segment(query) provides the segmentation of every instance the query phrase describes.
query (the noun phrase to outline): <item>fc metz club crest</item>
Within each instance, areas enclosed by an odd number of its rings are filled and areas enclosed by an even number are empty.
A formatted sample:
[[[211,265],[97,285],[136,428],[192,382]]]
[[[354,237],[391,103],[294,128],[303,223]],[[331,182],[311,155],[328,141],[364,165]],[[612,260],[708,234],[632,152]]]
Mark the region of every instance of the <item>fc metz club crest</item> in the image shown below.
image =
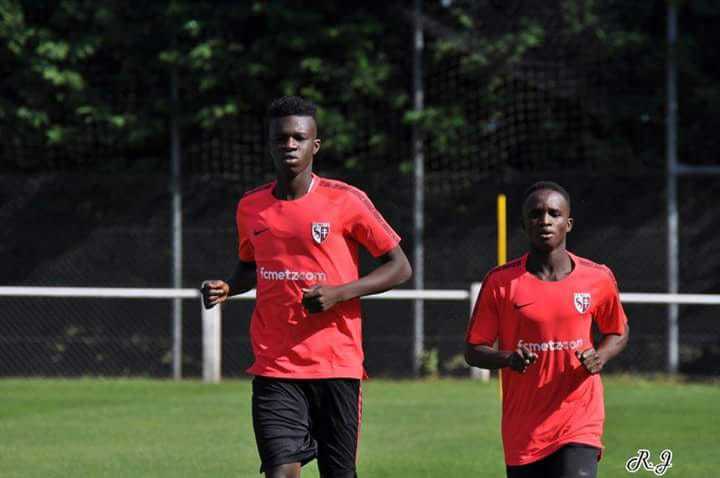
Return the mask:
[[[311,228],[313,240],[318,244],[322,244],[325,241],[329,234],[330,228],[330,223],[312,223],[312,228]]]
[[[574,293],[574,304],[576,309],[579,313],[583,314],[589,310],[591,303],[591,297],[590,293]]]

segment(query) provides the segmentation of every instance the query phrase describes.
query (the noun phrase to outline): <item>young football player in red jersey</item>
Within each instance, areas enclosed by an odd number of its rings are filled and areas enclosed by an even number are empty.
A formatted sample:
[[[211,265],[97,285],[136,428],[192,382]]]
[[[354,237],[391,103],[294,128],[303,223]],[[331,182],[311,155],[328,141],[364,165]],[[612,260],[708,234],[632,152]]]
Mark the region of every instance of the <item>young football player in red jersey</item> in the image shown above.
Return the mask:
[[[364,376],[360,304],[359,297],[387,290],[407,280],[412,268],[399,244],[400,239],[363,192],[342,182],[319,177],[312,172],[313,160],[320,147],[313,104],[299,97],[283,97],[273,102],[268,109],[269,148],[276,170],[276,180],[246,193],[238,204],[236,219],[239,239],[238,264],[231,279],[206,281],[202,287],[207,308],[222,303],[231,295],[257,287],[256,306],[251,320],[250,333],[255,360],[248,372],[253,375],[252,416],[262,471],[269,478],[294,478],[300,476],[302,465],[316,458],[323,478],[347,478],[357,476],[355,470],[361,410],[361,380]],[[358,271],[358,244],[368,250],[382,264],[361,278]]]
[[[469,365],[489,369],[501,369],[503,388],[502,433],[507,474],[508,478],[563,478],[596,477],[604,422],[603,388],[599,373],[607,362],[623,350],[629,338],[627,319],[620,302],[615,278],[609,268],[572,254],[566,250],[566,236],[574,224],[570,214],[570,197],[564,188],[554,182],[538,182],[528,189],[523,206],[523,225],[530,242],[529,252],[520,258],[490,271],[484,281],[468,328],[466,358]],[[592,341],[593,322],[603,336],[596,348]]]

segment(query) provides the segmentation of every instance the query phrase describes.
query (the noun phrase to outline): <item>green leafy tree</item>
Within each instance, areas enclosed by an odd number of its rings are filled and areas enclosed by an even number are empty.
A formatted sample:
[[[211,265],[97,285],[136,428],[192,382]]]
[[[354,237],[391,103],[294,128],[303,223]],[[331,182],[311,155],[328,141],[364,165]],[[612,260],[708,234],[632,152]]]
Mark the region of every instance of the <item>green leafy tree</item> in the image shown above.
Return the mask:
[[[393,24],[386,19],[387,10],[371,10],[358,1],[354,8],[329,1],[317,3],[312,9],[302,9],[292,2],[246,2],[230,3],[177,1],[130,4],[117,1],[98,3],[79,0],[62,0],[50,6],[38,7],[36,3],[2,0],[0,34],[4,44],[0,57],[10,73],[3,81],[2,128],[20,141],[61,149],[91,136],[104,142],[109,149],[161,156],[167,137],[168,115],[178,112],[183,128],[212,130],[237,119],[239,115],[261,114],[270,99],[285,94],[301,94],[321,104],[320,118],[326,140],[324,149],[350,166],[361,164],[353,155],[359,142],[369,143],[380,155],[387,144],[387,136],[370,128],[386,110],[397,111],[406,106],[405,82],[390,58],[403,50],[398,46],[407,39],[392,35]],[[178,82],[179,104],[173,105],[170,95],[170,77],[175,74]]]
[[[0,101],[0,134],[4,168],[33,170],[57,167],[58,162],[75,168],[158,170],[166,167],[169,117],[178,114],[185,143],[192,144],[199,132],[209,137],[244,119],[260,117],[270,99],[285,94],[301,94],[319,103],[325,157],[347,168],[365,169],[388,163],[408,173],[411,169],[408,150],[409,127],[417,124],[425,131],[430,155],[444,155],[449,163],[456,158],[479,157],[471,167],[481,169],[514,167],[515,150],[504,151],[508,158],[495,161],[484,143],[508,122],[509,105],[521,99],[510,97],[506,85],[520,81],[528,95],[550,99],[542,122],[531,131],[532,140],[547,145],[547,155],[565,164],[582,151],[592,164],[609,167],[631,152],[645,167],[658,158],[656,136],[662,123],[665,1],[633,2],[586,0],[558,0],[550,2],[445,0],[424,2],[426,109],[421,113],[414,112],[410,101],[413,3],[314,1],[311,7],[290,0],[234,2],[174,0],[139,2],[72,0],[45,2],[0,0],[0,61],[3,66]],[[714,151],[720,148],[707,129],[720,107],[720,94],[714,66],[716,30],[710,27],[720,14],[714,1],[696,0],[681,3],[681,73],[684,86],[683,145],[701,145]],[[584,84],[571,94],[521,72],[532,63],[553,62],[559,71],[576,75]],[[582,132],[569,120],[555,114],[563,109],[581,111]],[[170,78],[176,77],[180,101],[172,103]],[[25,149],[44,154],[21,154]]]

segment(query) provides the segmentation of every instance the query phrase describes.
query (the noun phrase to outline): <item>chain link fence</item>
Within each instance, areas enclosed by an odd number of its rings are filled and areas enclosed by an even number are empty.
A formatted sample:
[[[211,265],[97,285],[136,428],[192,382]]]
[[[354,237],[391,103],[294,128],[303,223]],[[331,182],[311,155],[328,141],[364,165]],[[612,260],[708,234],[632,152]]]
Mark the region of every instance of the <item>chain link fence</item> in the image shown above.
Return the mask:
[[[8,285],[142,287],[167,287],[170,282],[169,203],[163,188],[165,178],[109,177],[86,178],[64,175],[52,177],[15,178],[0,182],[4,190],[15,190],[15,201],[3,203],[3,282]],[[0,303],[0,375],[80,376],[87,375],[130,375],[171,376],[171,300],[1,298]],[[661,180],[567,177],[560,179],[573,193],[576,228],[569,239],[572,251],[613,267],[623,292],[662,292],[664,288],[664,220],[661,212]],[[475,193],[448,203],[429,201],[426,246],[427,288],[465,289],[495,264],[494,202],[497,191],[509,195],[509,253],[514,257],[524,252],[525,242],[519,223],[519,210],[524,182],[516,184],[477,184]],[[235,265],[234,207],[240,190],[235,182],[209,176],[185,181],[184,287],[196,287],[203,279],[226,276]],[[370,375],[404,376],[412,370],[412,307],[409,301],[363,302],[366,363]],[[705,293],[717,290],[717,245],[710,240],[720,221],[714,208],[701,208],[693,179],[683,181],[684,192],[690,199],[683,204],[682,292]],[[466,374],[461,358],[469,305],[463,302],[426,302],[425,370],[442,374]],[[611,365],[611,370],[654,372],[665,370],[665,307],[656,305],[626,305],[633,329],[631,347]],[[713,306],[680,306],[681,371],[696,374],[717,375],[720,335]],[[244,301],[227,305],[223,322],[223,376],[242,376],[251,359],[248,331],[252,304]],[[350,182],[364,187],[403,237],[406,250],[413,247],[408,217],[410,184],[389,191],[382,181],[366,181],[350,178]],[[183,324],[183,375],[200,376],[202,355],[199,304],[185,300]],[[362,268],[367,271],[373,260],[363,255]]]
[[[656,47],[587,61],[582,37],[568,41],[549,6],[514,0],[501,8],[493,2],[476,2],[485,28],[512,32],[523,16],[531,15],[546,27],[546,41],[509,64],[477,68],[462,51],[436,62],[428,52],[424,79],[430,128],[425,125],[426,163],[426,288],[465,289],[496,264],[495,198],[500,192],[508,196],[510,258],[523,254],[526,244],[519,221],[523,189],[538,179],[557,180],[571,192],[576,226],[568,241],[571,251],[612,267],[624,292],[663,292],[666,288],[666,237],[664,184],[662,88],[634,74],[637,58],[657,58]],[[153,118],[153,135],[132,142],[97,124],[78,125],[77,142],[51,147],[23,134],[4,117],[0,142],[0,285],[169,287],[171,262],[168,129],[163,118]],[[0,298],[0,376],[146,375],[171,377],[171,300]],[[203,279],[228,276],[236,263],[235,206],[243,191],[273,178],[272,164],[264,153],[265,131],[261,112],[243,112],[206,128],[183,125],[183,287],[197,287]],[[343,157],[321,152],[316,165],[319,175],[342,179],[365,190],[402,237],[408,256],[413,248],[411,126],[400,112],[370,101],[341,106],[344,114],[362,119],[363,140]],[[680,292],[707,293],[720,291],[720,242],[714,239],[720,226],[720,183],[715,179],[688,177],[680,179]],[[408,302],[364,302],[366,363],[370,375],[406,376],[412,372],[412,305]],[[445,375],[466,374],[461,358],[468,311],[466,302],[427,302],[425,306],[425,370]],[[680,372],[707,375],[720,375],[720,328],[715,307],[681,306],[680,311]],[[659,372],[665,369],[665,306],[628,305],[632,329],[631,345],[609,368],[615,371]],[[227,305],[223,323],[223,376],[242,376],[252,357],[247,334],[252,304],[241,302]],[[200,305],[183,301],[183,375],[201,375]],[[157,98],[167,94],[167,84],[145,85],[146,81],[111,82],[110,73],[97,69],[95,81],[120,103],[135,104],[148,93]],[[708,129],[718,115],[707,107],[704,127],[687,128],[694,141],[683,142],[681,155],[696,164],[718,164]],[[427,21],[427,48],[454,35]],[[410,40],[407,51],[392,52],[398,71],[409,74]],[[657,103],[644,103],[639,91],[654,87]],[[447,135],[433,134],[432,121],[443,122]],[[478,30],[476,42],[496,31]],[[364,272],[374,263],[363,255]]]

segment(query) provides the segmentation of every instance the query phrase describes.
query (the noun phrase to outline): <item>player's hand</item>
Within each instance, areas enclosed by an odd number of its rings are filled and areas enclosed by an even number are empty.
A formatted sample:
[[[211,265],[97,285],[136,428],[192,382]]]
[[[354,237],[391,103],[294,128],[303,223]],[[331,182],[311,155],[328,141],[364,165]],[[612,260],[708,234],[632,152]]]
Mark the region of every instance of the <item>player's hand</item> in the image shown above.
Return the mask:
[[[310,313],[320,313],[328,310],[338,303],[342,301],[338,288],[325,285],[316,285],[316,286],[301,289],[303,294],[302,303],[306,310]]]
[[[221,280],[210,280],[202,282],[201,291],[204,306],[207,310],[218,304],[225,302],[229,295],[230,288],[228,284]]]
[[[596,374],[600,372],[603,367],[605,362],[597,351],[593,348],[590,348],[582,352],[578,351],[575,352],[576,356],[582,365],[586,368],[588,372],[592,374]]]
[[[521,345],[509,356],[508,365],[511,369],[519,373],[525,373],[528,367],[536,362],[538,358],[537,354],[529,350],[525,345]]]

